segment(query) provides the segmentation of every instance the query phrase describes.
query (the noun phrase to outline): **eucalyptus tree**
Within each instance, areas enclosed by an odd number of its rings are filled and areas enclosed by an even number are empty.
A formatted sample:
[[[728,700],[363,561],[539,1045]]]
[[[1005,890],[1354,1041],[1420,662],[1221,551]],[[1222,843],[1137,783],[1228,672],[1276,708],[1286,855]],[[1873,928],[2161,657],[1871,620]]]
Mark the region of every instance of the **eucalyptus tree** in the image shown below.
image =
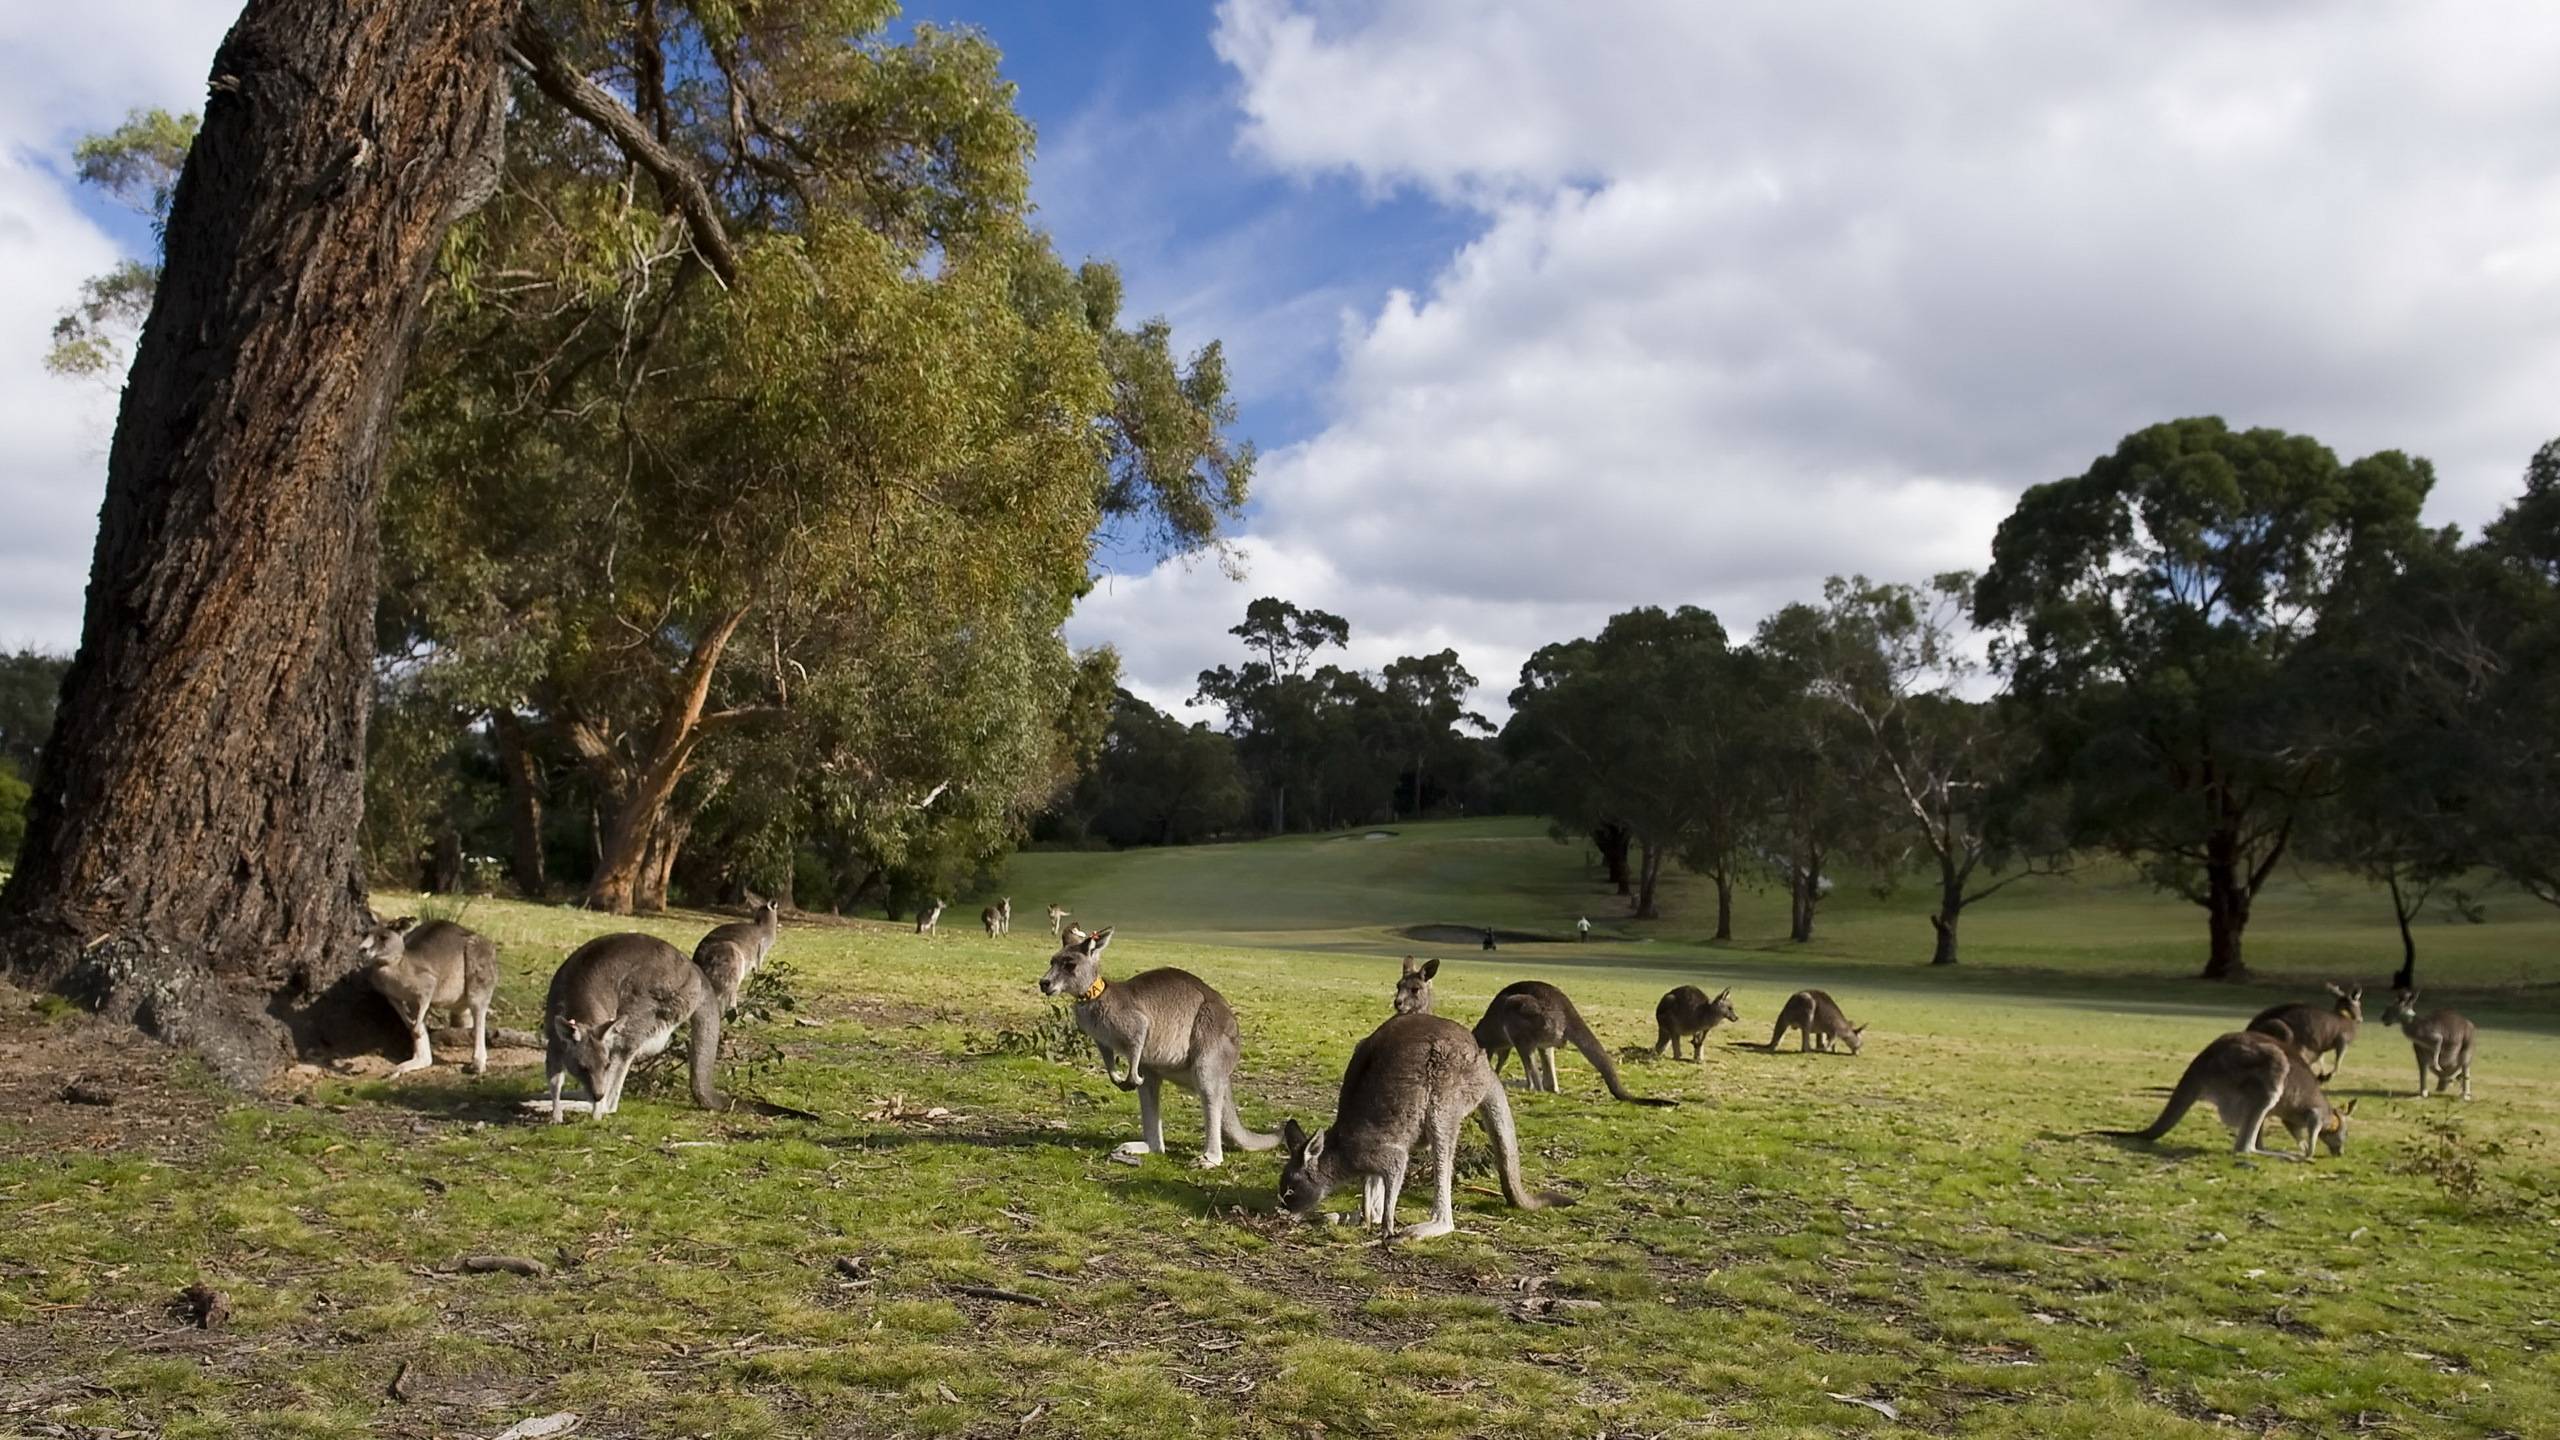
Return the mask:
[[[2236,431],[2210,416],[2164,423],[2133,434],[2081,475],[2030,488],[1996,534],[1993,562],[1974,592],[1975,619],[1997,632],[1992,656],[2069,786],[2075,833],[2132,859],[2154,883],[2203,907],[2210,926],[2206,978],[2245,977],[2242,943],[2252,904],[2288,850],[2308,809],[2337,785],[2343,698],[2314,684],[2317,644],[2353,630],[2353,604],[2368,576],[2393,566],[2412,541],[2433,473],[2425,461],[2386,451],[2344,465],[2317,440],[2267,429]]]

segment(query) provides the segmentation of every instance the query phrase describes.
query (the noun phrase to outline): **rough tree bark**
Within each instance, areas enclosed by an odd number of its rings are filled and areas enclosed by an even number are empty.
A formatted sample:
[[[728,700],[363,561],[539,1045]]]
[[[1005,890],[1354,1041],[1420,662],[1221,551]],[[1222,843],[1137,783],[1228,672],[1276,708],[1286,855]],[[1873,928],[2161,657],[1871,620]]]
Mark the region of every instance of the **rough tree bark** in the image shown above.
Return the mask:
[[[542,792],[540,772],[522,718],[502,709],[493,715],[492,729],[505,786],[510,836],[509,873],[520,894],[529,899],[541,899],[547,890],[547,870],[542,833]]]
[[[1631,832],[1624,825],[1609,823],[1594,827],[1590,837],[1601,857],[1609,879],[1618,895],[1625,896],[1632,894],[1629,854],[1632,843]]]
[[[1634,914],[1635,919],[1658,919],[1658,883],[1666,851],[1648,841],[1640,844],[1637,871],[1637,892]]]
[[[504,115],[498,51],[516,0],[380,6],[349,0],[251,0],[215,56],[204,118],[168,215],[164,272],[128,380],[110,455],[80,650],[67,677],[20,864],[0,906],[0,940],[19,975],[199,1051],[227,1078],[254,1084],[297,1049],[366,1024],[382,1007],[357,1003],[351,934],[363,902],[358,840],[377,575],[376,507],[384,433],[433,263],[450,225],[495,189]]]
[[[614,799],[615,809],[603,833],[598,868],[586,895],[587,906],[614,914],[631,914],[638,900],[652,838],[703,737],[713,729],[747,711],[705,713],[713,682],[727,644],[751,610],[743,605],[718,618],[696,642],[665,701],[644,750]]]

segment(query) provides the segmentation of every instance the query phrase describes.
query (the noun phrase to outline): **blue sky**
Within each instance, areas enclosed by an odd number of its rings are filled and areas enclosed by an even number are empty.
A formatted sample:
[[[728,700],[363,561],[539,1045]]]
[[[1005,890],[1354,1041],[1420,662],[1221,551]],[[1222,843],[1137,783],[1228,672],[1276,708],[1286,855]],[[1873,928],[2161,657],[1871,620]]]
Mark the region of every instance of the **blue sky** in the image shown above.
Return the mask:
[[[1134,317],[1166,315],[1185,344],[1224,340],[1262,466],[1236,555],[1249,577],[1122,552],[1068,626],[1072,641],[1118,647],[1132,689],[1178,708],[1252,596],[1274,593],[1348,616],[1354,665],[1456,647],[1496,713],[1526,654],[1634,604],[1705,604],[1739,634],[1836,573],[1909,580],[1986,563],[1991,533],[2024,487],[2078,471],[2143,424],[2200,413],[2315,435],[2346,458],[2395,447],[2435,462],[2434,520],[2476,526],[2514,495],[2526,458],[2560,430],[2560,16],[2548,0],[2231,5],[2181,0],[1957,0],[1893,7],[1852,0],[1288,0],[930,0],[911,15],[980,26],[996,40],[1041,137],[1035,195],[1063,254],[1117,260]],[[192,108],[227,14],[219,0],[94,0],[76,8],[0,7],[0,432],[0,642],[67,646],[76,635],[114,392],[42,374],[43,332],[80,282],[146,238],[69,185],[69,144],[139,103]]]

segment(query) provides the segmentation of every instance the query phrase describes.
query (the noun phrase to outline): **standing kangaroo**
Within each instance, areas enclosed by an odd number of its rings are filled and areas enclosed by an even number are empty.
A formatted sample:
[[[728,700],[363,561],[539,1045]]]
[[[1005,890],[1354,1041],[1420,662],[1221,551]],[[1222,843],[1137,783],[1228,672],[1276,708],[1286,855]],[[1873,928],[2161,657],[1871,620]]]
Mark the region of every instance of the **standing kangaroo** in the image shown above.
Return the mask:
[[[996,906],[989,906],[982,910],[981,919],[984,932],[988,938],[995,938],[1001,934],[1001,919],[999,911]]]
[[[439,919],[420,925],[412,916],[369,925],[358,942],[359,957],[374,963],[367,979],[408,1025],[413,1039],[413,1055],[393,1068],[395,1075],[431,1066],[433,1058],[427,1021],[433,1011],[450,1010],[473,1029],[473,1057],[468,1070],[476,1075],[486,1070],[488,1017],[497,978],[497,952],[494,942],[457,924]]]
[[[1053,937],[1063,943],[1066,922],[1070,912],[1062,906],[1051,904],[1047,906],[1047,917],[1052,927]]]
[[[1439,961],[1418,962],[1410,955],[1403,958],[1403,969],[1397,982],[1392,1003],[1393,1014],[1431,1014],[1433,1002],[1431,983],[1439,967]]]
[[[1119,1089],[1138,1092],[1143,1139],[1118,1146],[1120,1154],[1164,1153],[1158,1092],[1164,1079],[1197,1096],[1203,1105],[1206,1139],[1199,1166],[1210,1169],[1223,1164],[1225,1142],[1251,1152],[1274,1148],[1279,1137],[1245,1129],[1237,1112],[1231,1086],[1240,1051],[1238,1026],[1231,1008],[1215,988],[1175,967],[1143,971],[1114,986],[1101,976],[1099,961],[1114,932],[1107,927],[1061,946],[1037,986],[1043,995],[1072,995],[1075,1024],[1097,1045],[1107,1076]],[[1124,1056],[1128,1074],[1118,1073]]]
[[[1769,1042],[1759,1048],[1775,1052],[1786,1031],[1792,1028],[1799,1031],[1800,1053],[1814,1048],[1830,1053],[1836,1045],[1844,1045],[1851,1056],[1860,1053],[1865,1025],[1851,1025],[1837,1003],[1823,990],[1809,989],[1794,993],[1783,1005]]]
[[[1280,1199],[1294,1213],[1311,1216],[1331,1191],[1355,1175],[1363,1181],[1361,1221],[1379,1226],[1381,1239],[1395,1236],[1394,1212],[1413,1151],[1428,1147],[1435,1162],[1435,1203],[1431,1219],[1403,1232],[1409,1240],[1445,1235],[1454,1231],[1453,1188],[1459,1130],[1470,1113],[1479,1117],[1491,1140],[1502,1191],[1512,1206],[1532,1210],[1567,1201],[1528,1192],[1520,1174],[1518,1138],[1504,1088],[1474,1037],[1458,1024],[1423,1012],[1394,1015],[1355,1047],[1344,1075],[1334,1123],[1310,1136],[1292,1117],[1281,1132],[1289,1150],[1280,1181]]]
[[[732,1008],[747,979],[763,964],[777,939],[780,908],[777,902],[748,896],[755,905],[752,921],[726,923],[714,928],[697,944],[692,961],[715,991],[725,997],[724,1008]]]
[[[2320,1088],[2309,1053],[2265,1032],[2251,1031],[2225,1034],[2209,1044],[2188,1066],[2159,1117],[2144,1131],[2097,1130],[2099,1135],[2154,1141],[2166,1135],[2200,1099],[2210,1102],[2235,1135],[2234,1152],[2243,1155],[2270,1155],[2290,1160],[2311,1160],[2315,1139],[2334,1156],[2343,1153],[2347,1119],[2356,1106],[2352,1100],[2343,1108],[2333,1107]],[[2263,1126],[2270,1117],[2278,1119],[2302,1146],[2300,1154],[2266,1150],[2261,1143]]]
[[[933,898],[917,914],[914,933],[921,936],[933,936],[940,915],[945,907],[943,899]]]
[[[592,1098],[590,1112],[599,1117],[616,1113],[631,1066],[666,1049],[678,1027],[690,1021],[691,1090],[696,1103],[713,1111],[727,1108],[714,1083],[723,1017],[737,996],[719,984],[736,965],[740,941],[719,940],[722,974],[711,975],[667,942],[644,934],[625,932],[596,937],[575,950],[554,974],[545,1004],[545,1027],[551,1122],[562,1120],[564,1082],[573,1075]],[[715,938],[707,936],[702,949],[713,950]]]
[[[2335,1057],[2321,1079],[2333,1078],[2349,1044],[2355,1039],[2362,1018],[2360,985],[2346,988],[2330,982],[2325,987],[2333,998],[2329,1005],[2298,1003],[2270,1007],[2252,1018],[2247,1029],[2284,1039],[2288,1036],[2315,1059],[2333,1052]],[[2271,1024],[2283,1026],[2281,1031],[2271,1028]]]
[[[2458,1078],[2463,1101],[2471,1099],[2471,1061],[2476,1035],[2475,1024],[2451,1009],[2438,1010],[2422,1017],[2416,1012],[2416,990],[2395,991],[2395,1001],[2384,1017],[2384,1023],[2398,1025],[2412,1043],[2418,1067],[2418,1098],[2426,1098],[2431,1073],[2440,1095]]]
[[[1730,986],[1710,998],[1699,987],[1683,985],[1665,994],[1656,1006],[1658,1037],[1654,1049],[1657,1056],[1669,1050],[1675,1057],[1679,1043],[1685,1039],[1691,1043],[1693,1062],[1701,1062],[1705,1038],[1718,1023],[1739,1023],[1739,1013],[1730,1001]]]
[[[1570,1042],[1591,1062],[1613,1097],[1627,1103],[1658,1107],[1675,1106],[1676,1100],[1636,1096],[1625,1089],[1608,1051],[1586,1024],[1564,992],[1547,982],[1525,981],[1513,983],[1498,993],[1473,1031],[1476,1040],[1489,1056],[1493,1072],[1498,1076],[1512,1050],[1520,1051],[1531,1089],[1560,1093],[1553,1055],[1560,1044]]]

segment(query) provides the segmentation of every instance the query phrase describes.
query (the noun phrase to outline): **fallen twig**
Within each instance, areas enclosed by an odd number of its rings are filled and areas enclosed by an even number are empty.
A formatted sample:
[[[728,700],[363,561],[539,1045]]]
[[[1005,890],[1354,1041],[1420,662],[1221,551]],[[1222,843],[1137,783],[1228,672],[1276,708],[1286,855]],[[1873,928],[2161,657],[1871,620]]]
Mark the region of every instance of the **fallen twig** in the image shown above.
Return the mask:
[[[551,1268],[539,1260],[526,1257],[495,1255],[464,1256],[459,1262],[459,1270],[470,1273],[508,1273],[531,1278],[542,1278],[549,1274]]]
[[[998,1287],[969,1284],[957,1284],[950,1287],[959,1293],[985,1299],[1040,1308],[1049,1308],[1050,1302],[1042,1297],[1014,1290]]]

